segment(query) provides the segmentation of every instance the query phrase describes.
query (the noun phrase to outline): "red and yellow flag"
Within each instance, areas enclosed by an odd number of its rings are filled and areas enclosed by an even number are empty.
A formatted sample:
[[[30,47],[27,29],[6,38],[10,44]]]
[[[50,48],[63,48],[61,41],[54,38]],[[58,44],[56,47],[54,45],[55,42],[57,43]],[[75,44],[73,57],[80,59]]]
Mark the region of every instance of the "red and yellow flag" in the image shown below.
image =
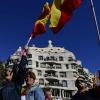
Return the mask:
[[[45,26],[49,18],[50,12],[50,8],[48,3],[47,1],[44,5],[42,13],[38,18],[36,22],[35,23],[34,28],[32,32],[32,37],[34,37],[43,33],[47,31],[46,30]]]
[[[81,0],[53,0],[51,8],[48,3],[48,2],[45,3],[43,7],[43,10],[41,14],[38,18],[34,25],[34,27],[31,35],[33,36],[31,37],[36,37],[36,36],[41,34],[45,32],[46,32],[46,28],[45,28],[47,21],[48,23],[49,17],[50,19],[50,24],[49,26],[50,28],[54,33],[59,32],[64,25],[65,23],[69,21],[75,9],[80,6],[81,2]]]
[[[72,15],[74,10],[78,7],[80,6],[81,2],[81,0],[53,0],[53,2],[51,8],[50,24],[50,26],[49,26],[54,33],[59,32],[62,27],[63,27],[66,22],[68,22]]]

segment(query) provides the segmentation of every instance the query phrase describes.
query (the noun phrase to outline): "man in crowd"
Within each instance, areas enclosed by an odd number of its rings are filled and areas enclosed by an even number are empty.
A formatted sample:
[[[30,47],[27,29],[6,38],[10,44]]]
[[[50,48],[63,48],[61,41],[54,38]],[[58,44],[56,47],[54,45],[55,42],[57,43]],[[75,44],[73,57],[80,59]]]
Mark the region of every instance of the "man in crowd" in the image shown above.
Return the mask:
[[[22,58],[21,56],[21,60],[19,64],[14,64],[12,68],[10,67],[6,68],[5,71],[5,81],[2,88],[0,90],[0,100],[21,100],[20,91],[21,93],[21,87],[24,82],[25,75],[26,71],[26,67],[25,67],[27,63],[26,55],[25,54],[27,53],[23,53]]]
[[[96,87],[97,88],[88,89],[87,84],[87,82],[84,76],[79,76],[76,81],[75,84],[78,89],[77,93],[73,96],[71,100],[100,100],[100,94],[99,96],[100,92],[100,86]]]

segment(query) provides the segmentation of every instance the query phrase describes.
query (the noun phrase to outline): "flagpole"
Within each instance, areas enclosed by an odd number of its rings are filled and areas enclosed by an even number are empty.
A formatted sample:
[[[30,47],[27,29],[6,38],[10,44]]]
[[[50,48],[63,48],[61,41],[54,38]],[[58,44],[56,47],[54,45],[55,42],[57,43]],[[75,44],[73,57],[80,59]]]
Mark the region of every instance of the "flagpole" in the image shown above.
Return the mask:
[[[31,41],[32,37],[32,35],[31,35],[28,40],[26,44],[26,46],[28,46],[30,41]]]
[[[99,42],[100,44],[100,33],[97,21],[96,15],[94,7],[93,0],[90,0],[91,2],[92,9],[94,20],[95,21],[96,29],[98,37]]]

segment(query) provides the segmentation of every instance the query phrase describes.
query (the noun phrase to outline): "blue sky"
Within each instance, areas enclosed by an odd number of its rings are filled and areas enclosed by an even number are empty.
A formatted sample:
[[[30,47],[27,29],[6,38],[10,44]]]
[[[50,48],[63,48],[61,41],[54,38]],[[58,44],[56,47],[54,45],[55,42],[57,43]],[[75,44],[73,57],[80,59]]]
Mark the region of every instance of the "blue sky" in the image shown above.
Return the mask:
[[[92,72],[96,72],[100,67],[100,46],[98,42],[96,29],[94,24],[92,10],[90,4],[90,0],[83,0],[83,2],[81,6],[75,11],[70,21],[67,23],[65,25],[59,33],[55,35],[52,32],[47,25],[47,32],[42,35],[37,37],[30,42],[30,45],[34,44],[38,47],[46,47],[48,43],[48,40],[52,40],[55,47],[56,46],[63,47],[70,51],[71,51],[75,54],[76,58],[77,59],[82,61],[82,65],[89,69]],[[9,55],[13,54],[19,46],[24,46],[26,43],[33,28],[34,23],[36,19],[40,14],[42,10],[42,7],[45,1],[51,2],[51,0],[0,0],[0,59],[4,61],[9,57]],[[100,29],[100,15],[99,10],[100,8],[99,3],[100,5],[100,0],[93,0],[97,17],[99,27]]]

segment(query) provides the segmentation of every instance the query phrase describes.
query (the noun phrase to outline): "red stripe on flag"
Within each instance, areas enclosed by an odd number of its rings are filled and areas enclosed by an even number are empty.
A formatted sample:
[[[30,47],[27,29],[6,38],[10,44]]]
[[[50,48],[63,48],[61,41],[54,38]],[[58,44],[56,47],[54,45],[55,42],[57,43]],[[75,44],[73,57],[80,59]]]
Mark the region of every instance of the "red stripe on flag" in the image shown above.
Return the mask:
[[[32,37],[34,37],[38,35],[40,35],[45,32],[46,32],[45,26],[40,22],[38,22],[34,27],[34,29],[32,33]]]
[[[81,3],[81,0],[64,0],[63,4],[62,2],[58,2],[60,3],[58,4],[57,0],[54,0],[54,3],[57,9],[58,10],[62,13],[61,14],[59,21],[58,19],[58,24],[56,27],[55,25],[50,27],[51,29],[54,33],[59,32],[64,25],[65,23],[69,21],[75,9],[79,7]],[[52,23],[51,21],[51,25],[54,25]],[[58,6],[59,5],[61,6]],[[56,17],[55,16],[55,18],[56,18]]]
[[[42,34],[42,33],[46,32],[46,30],[45,26],[49,18],[50,8],[48,3],[46,2],[43,7],[43,11],[42,11],[41,15],[40,15],[35,23],[34,28],[32,32],[32,37],[35,37]]]
[[[67,20],[68,22],[71,17],[70,15],[66,14],[63,12],[61,12],[61,17],[58,23],[57,27],[52,27],[51,30],[55,33],[59,32],[66,22]]]

